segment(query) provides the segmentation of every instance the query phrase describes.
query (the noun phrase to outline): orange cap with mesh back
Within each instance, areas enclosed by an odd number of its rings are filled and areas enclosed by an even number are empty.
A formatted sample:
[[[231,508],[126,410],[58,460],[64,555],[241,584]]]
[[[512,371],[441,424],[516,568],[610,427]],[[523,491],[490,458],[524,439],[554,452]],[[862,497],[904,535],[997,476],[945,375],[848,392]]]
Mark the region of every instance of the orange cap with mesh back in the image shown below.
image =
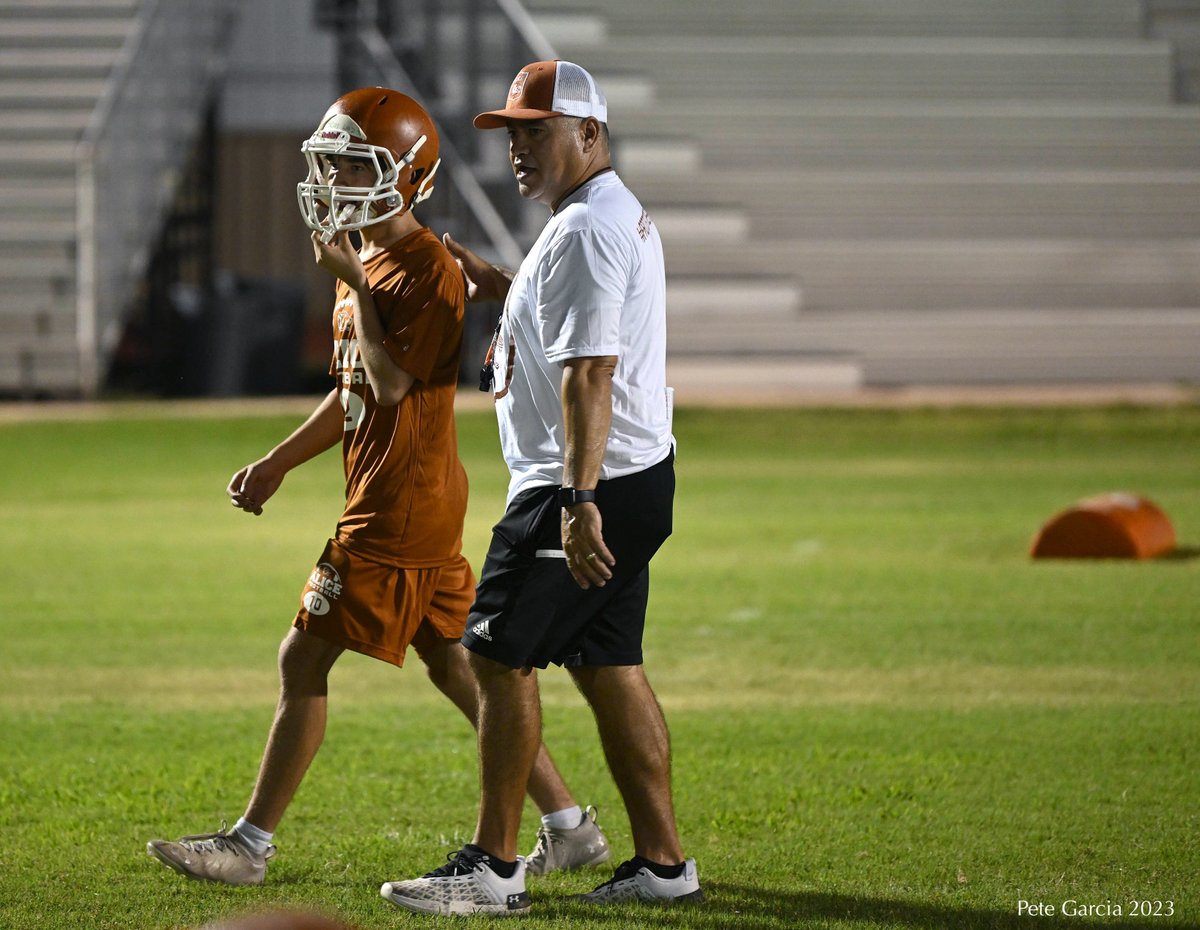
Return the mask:
[[[607,122],[607,101],[592,76],[581,66],[568,61],[554,60],[534,62],[522,68],[513,81],[504,108],[479,114],[474,118],[473,125],[479,129],[503,128],[509,119],[531,120],[562,116],[593,117],[603,123]]]

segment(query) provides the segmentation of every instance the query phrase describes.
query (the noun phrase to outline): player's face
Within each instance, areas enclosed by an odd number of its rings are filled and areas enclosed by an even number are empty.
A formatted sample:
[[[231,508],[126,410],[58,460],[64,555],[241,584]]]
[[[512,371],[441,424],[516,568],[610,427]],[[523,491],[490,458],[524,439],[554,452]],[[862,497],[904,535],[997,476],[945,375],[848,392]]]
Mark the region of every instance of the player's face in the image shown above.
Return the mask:
[[[340,155],[333,155],[326,158],[326,174],[331,185],[345,187],[373,187],[376,182],[376,170],[373,162],[365,158]]]
[[[587,156],[583,148],[579,120],[563,117],[554,117],[542,120],[507,120],[510,162],[522,196],[554,209],[560,199],[579,182],[580,177],[587,165]]]

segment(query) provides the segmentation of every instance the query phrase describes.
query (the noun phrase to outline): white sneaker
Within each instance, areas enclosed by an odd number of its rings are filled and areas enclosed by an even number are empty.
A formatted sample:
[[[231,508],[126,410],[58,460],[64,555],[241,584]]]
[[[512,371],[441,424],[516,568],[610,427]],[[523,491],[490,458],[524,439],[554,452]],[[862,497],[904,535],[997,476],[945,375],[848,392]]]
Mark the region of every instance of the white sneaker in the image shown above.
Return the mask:
[[[575,899],[598,903],[614,903],[633,900],[650,901],[702,903],[705,898],[699,884],[695,859],[685,859],[683,873],[677,878],[664,879],[657,876],[636,858],[627,861],[618,866],[612,879],[588,893],[577,895]]]
[[[250,850],[235,833],[227,832],[225,822],[219,832],[184,837],[177,841],[153,840],[147,844],[147,852],[174,870],[190,878],[234,885],[246,885],[261,884],[265,878],[267,860],[274,855],[276,849],[272,844],[262,856]]]
[[[585,809],[582,822],[575,828],[560,830],[543,827],[539,829],[535,848],[526,858],[526,872],[533,875],[545,875],[557,870],[568,870],[601,864],[609,860],[611,853],[606,839],[596,822],[597,813],[595,807],[589,806]]]
[[[410,911],[448,916],[474,914],[513,915],[525,913],[530,907],[530,899],[525,887],[525,862],[518,856],[516,870],[511,878],[501,878],[489,865],[490,857],[477,847],[467,846],[448,856],[448,863],[418,879],[384,883],[380,890],[381,896],[395,904]]]

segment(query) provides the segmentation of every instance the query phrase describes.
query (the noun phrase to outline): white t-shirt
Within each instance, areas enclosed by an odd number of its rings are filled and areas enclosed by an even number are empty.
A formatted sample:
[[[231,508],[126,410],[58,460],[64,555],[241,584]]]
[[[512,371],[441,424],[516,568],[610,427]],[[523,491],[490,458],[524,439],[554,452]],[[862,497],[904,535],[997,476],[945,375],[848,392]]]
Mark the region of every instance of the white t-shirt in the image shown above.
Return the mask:
[[[564,432],[561,393],[563,363],[575,357],[616,356],[618,360],[612,384],[612,422],[600,477],[605,480],[642,471],[666,458],[672,447],[670,403],[665,381],[666,329],[665,278],[661,239],[647,212],[611,170],[593,178],[561,202],[520,267],[509,289],[494,356],[496,405],[503,453],[511,473],[508,500],[529,486],[562,484]]]

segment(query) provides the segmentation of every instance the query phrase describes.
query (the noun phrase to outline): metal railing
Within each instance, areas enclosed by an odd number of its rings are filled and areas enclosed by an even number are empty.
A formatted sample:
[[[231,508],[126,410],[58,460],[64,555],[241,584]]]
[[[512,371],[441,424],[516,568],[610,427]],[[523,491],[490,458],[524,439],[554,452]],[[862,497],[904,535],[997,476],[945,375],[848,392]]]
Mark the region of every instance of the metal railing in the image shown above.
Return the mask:
[[[1174,95],[1176,102],[1194,105],[1200,102],[1200,0],[1141,0],[1142,34],[1148,38],[1166,39],[1172,43],[1174,78]]]
[[[77,153],[77,270],[77,329],[80,358],[80,391],[85,397],[97,393],[107,363],[119,340],[122,323],[160,237],[187,155],[201,127],[216,80],[223,70],[237,0],[202,0],[186,3],[145,0],[105,91],[84,134]]]

